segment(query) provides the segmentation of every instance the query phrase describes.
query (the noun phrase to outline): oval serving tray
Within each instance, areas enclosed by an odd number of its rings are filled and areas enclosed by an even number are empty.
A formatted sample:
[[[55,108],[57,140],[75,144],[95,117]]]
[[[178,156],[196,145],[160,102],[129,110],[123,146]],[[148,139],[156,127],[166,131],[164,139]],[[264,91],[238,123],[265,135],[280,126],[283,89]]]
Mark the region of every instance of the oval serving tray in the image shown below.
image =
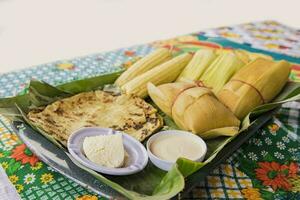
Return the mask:
[[[77,166],[73,163],[66,153],[66,152],[56,146],[40,134],[34,130],[24,122],[17,121],[13,121],[11,125],[20,138],[36,156],[62,174],[66,176],[82,186],[88,188],[98,194],[108,198],[121,199],[127,199],[117,192]],[[176,199],[184,197],[189,192],[209,174],[213,169],[217,167],[230,156],[245,142],[256,133],[258,129],[264,125],[273,115],[278,110],[276,109],[264,114],[257,118],[253,124],[246,130],[242,132],[222,149],[213,160],[196,172],[186,178],[184,191],[171,199]]]

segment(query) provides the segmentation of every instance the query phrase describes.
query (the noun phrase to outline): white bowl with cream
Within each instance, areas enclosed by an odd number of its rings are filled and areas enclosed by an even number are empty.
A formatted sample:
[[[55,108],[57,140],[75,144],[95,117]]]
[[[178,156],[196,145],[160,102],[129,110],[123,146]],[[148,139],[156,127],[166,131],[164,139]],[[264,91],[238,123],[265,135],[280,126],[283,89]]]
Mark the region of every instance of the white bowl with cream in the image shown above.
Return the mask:
[[[205,157],[207,150],[206,144],[203,139],[196,135],[186,131],[172,130],[168,130],[166,131],[162,131],[150,137],[147,143],[147,149],[148,155],[152,163],[159,168],[166,171],[170,170],[172,166],[176,161],[180,157],[186,158],[194,161],[201,162]]]

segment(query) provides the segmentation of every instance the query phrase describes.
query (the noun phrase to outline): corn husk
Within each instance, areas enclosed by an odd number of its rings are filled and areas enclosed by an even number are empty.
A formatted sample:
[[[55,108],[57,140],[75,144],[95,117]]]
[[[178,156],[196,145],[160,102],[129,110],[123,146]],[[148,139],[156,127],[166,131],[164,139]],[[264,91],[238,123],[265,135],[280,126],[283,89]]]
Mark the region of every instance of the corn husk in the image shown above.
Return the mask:
[[[212,88],[212,90],[216,95],[222,87],[226,84],[235,73],[243,67],[246,63],[242,61],[239,57],[232,52],[228,51],[223,51],[225,52],[220,52],[220,54],[213,62],[199,79],[208,87]]]
[[[251,60],[249,53],[243,50],[232,50],[233,53],[241,60],[245,63],[249,63]]]
[[[157,66],[146,72],[136,77],[122,86],[121,88],[125,93],[129,94],[133,94],[138,96],[142,98],[146,97],[148,95],[147,88],[147,82],[151,82],[155,84],[160,84],[172,82],[174,81],[189,62],[191,60],[192,56],[192,55],[188,53],[184,53],[184,54],[179,55],[168,61],[162,64]]]
[[[247,63],[254,60],[258,58],[262,58],[270,60],[274,60],[273,59],[271,56],[259,53],[255,53],[240,49],[236,49],[238,50],[234,50],[234,53],[242,60]]]
[[[137,61],[129,68],[116,80],[115,84],[121,87],[121,86],[125,84],[139,75],[143,74],[144,73],[158,65],[163,63],[171,59],[172,58],[172,54],[170,50],[165,48],[161,48],[156,50],[142,58]]]
[[[155,103],[164,113],[170,117],[172,117],[172,106],[173,102],[177,95],[178,94],[183,90],[187,88],[195,87],[195,83],[181,82],[177,84],[170,83],[164,84],[163,84],[157,87],[154,84],[150,83],[147,84],[148,93],[151,98]]]
[[[184,69],[179,76],[176,81],[194,81],[198,80],[212,62],[217,57],[215,52],[211,49],[199,49],[194,55],[192,59],[189,63]]]
[[[248,63],[258,58],[264,58],[269,60],[273,60],[273,58],[271,56],[259,53],[256,53],[248,51],[241,49],[216,49],[215,51],[217,55],[220,55],[224,53],[225,52],[230,52],[235,54],[241,60],[245,63]]]
[[[233,113],[222,104],[218,100],[210,89],[204,87],[200,87],[196,84],[180,82],[170,83],[161,85],[157,87],[150,83],[148,83],[148,92],[150,97],[159,108],[172,118],[178,127],[184,130],[190,131],[204,138],[213,138],[222,135],[233,135],[238,133],[240,121],[235,117]]]
[[[232,78],[222,89],[218,94],[218,97],[222,103],[226,105],[239,119],[243,119],[248,113],[256,107],[260,105],[271,101],[281,90],[287,82],[290,71],[290,64],[285,61],[281,61],[277,62],[267,59],[261,58],[257,58],[244,67],[232,77]]]

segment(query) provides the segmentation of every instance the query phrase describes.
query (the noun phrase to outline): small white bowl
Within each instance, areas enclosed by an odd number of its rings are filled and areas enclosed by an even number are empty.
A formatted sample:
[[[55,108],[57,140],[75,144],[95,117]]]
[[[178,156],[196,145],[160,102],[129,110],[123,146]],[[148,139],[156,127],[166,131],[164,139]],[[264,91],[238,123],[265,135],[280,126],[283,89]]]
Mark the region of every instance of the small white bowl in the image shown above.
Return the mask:
[[[202,151],[201,155],[196,159],[192,161],[200,162],[204,160],[207,151],[207,147],[206,144],[202,138],[192,133],[186,131],[174,130],[166,130],[168,131],[163,131],[159,132],[152,136],[151,136],[147,142],[147,149],[148,155],[152,163],[157,167],[163,170],[168,171],[172,168],[172,166],[175,162],[164,160],[158,157],[151,152],[151,144],[157,139],[163,135],[184,135],[188,137],[191,137],[201,145]]]
[[[87,128],[82,128],[76,131],[69,137],[67,145],[69,151],[72,156],[78,161],[85,166],[89,168],[104,174],[115,175],[128,175],[136,173],[144,169],[148,162],[148,157],[147,152],[144,146],[137,140],[131,136],[122,132],[118,131],[114,131],[113,129],[96,127],[85,127]],[[85,155],[83,149],[83,142],[85,137],[101,135],[107,135],[114,134],[118,133],[122,133],[123,142],[125,150],[128,155],[128,160],[126,166],[118,168],[112,168],[101,166],[89,160]]]

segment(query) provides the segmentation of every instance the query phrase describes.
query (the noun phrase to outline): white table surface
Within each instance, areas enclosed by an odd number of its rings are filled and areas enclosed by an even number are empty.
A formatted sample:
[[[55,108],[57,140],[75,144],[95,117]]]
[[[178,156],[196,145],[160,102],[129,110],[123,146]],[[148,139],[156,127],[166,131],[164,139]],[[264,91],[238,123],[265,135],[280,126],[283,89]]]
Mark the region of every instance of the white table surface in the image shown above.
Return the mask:
[[[11,183],[3,168],[0,165],[0,200],[20,200],[20,197],[15,188]]]
[[[300,28],[300,0],[179,0],[84,0],[0,0],[0,73],[6,72],[60,59],[66,59],[87,54],[110,50],[135,44],[144,43],[159,39],[163,39],[183,34],[220,26],[237,24],[246,22],[272,19],[296,28]]]

